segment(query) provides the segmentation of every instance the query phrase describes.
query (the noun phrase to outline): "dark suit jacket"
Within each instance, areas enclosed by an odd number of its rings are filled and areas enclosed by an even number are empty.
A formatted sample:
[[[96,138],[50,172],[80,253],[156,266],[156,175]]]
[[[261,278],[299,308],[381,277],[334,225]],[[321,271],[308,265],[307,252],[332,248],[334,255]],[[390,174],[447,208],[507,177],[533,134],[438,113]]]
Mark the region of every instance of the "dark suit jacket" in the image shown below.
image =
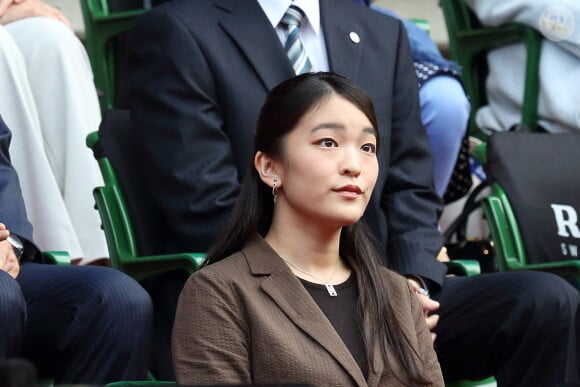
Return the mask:
[[[130,63],[131,110],[137,147],[142,151],[142,167],[149,187],[144,194],[150,193],[163,215],[158,221],[158,239],[166,243],[151,253],[204,250],[210,246],[238,197],[239,184],[253,157],[253,135],[259,111],[268,91],[280,82],[293,76],[294,72],[277,36],[256,0],[176,0],[153,9],[137,21],[132,32]],[[434,259],[442,243],[437,227],[441,204],[433,188],[432,160],[427,136],[421,124],[416,79],[407,38],[402,24],[397,20],[367,9],[349,0],[320,0],[321,19],[331,70],[356,82],[372,97],[377,115],[382,146],[379,154],[380,172],[375,191],[364,218],[388,253],[388,264],[398,272],[419,274],[441,284],[446,268]],[[350,31],[360,35],[360,43],[353,43],[349,38]]]
[[[28,220],[17,174],[11,163],[9,153],[9,147],[12,134],[0,116],[0,222],[4,223],[10,232],[19,235],[25,244],[24,253],[22,257],[23,260],[41,260],[40,251],[30,242],[32,239],[32,227]]]
[[[367,386],[366,382],[358,365],[329,321],[299,281],[282,260],[262,238],[256,237],[239,252],[194,274],[187,282],[180,298],[173,333],[173,353],[177,382],[183,385],[221,383],[299,383],[324,386]],[[384,269],[383,274],[396,315],[401,321],[409,346],[409,351],[417,355],[433,385],[443,386],[443,380],[429,332],[425,323],[419,302],[405,279],[394,273]],[[402,386],[407,380],[398,365],[387,367],[378,355],[376,361],[369,365],[368,386]]]

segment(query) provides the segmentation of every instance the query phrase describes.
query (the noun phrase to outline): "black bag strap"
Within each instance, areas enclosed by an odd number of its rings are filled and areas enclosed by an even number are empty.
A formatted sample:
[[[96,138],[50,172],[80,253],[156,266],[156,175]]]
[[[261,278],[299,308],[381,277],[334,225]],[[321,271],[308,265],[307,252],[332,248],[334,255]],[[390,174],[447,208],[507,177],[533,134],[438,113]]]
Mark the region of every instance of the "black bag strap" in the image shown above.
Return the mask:
[[[485,180],[475,187],[468,197],[461,212],[453,222],[448,227],[443,234],[444,242],[446,244],[451,243],[451,240],[454,234],[458,242],[466,239],[466,235],[467,221],[472,212],[478,208],[482,199],[478,198],[480,194],[489,184],[488,180]]]

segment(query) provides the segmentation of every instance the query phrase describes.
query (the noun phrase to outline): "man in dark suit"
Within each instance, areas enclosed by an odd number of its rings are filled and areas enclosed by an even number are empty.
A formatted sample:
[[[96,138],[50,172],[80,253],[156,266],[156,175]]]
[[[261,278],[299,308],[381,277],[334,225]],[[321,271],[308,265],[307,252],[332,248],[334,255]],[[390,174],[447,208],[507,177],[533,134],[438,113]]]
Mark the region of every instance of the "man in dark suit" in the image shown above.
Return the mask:
[[[437,223],[441,205],[433,189],[433,167],[427,137],[421,125],[415,74],[404,28],[400,22],[355,4],[350,0],[291,1],[287,0],[174,0],[147,13],[135,25],[129,58],[132,120],[137,146],[142,153],[147,189],[161,215],[156,221],[157,240],[161,242],[151,253],[205,250],[210,246],[237,198],[240,182],[253,156],[253,133],[259,110],[267,93],[274,85],[296,74],[283,48],[286,35],[280,22],[290,4],[299,5],[305,15],[300,35],[314,71],[331,70],[357,82],[372,98],[379,124],[381,147],[379,155],[380,172],[375,191],[364,218],[387,253],[386,264],[429,289],[441,303],[436,343],[444,371],[449,379],[494,375],[508,386],[533,381],[563,382],[566,373],[576,379],[574,320],[579,301],[578,292],[557,277],[541,274],[497,274],[470,279],[446,278],[446,267],[435,259],[442,244]],[[562,323],[557,329],[559,337],[548,335],[546,309],[536,308],[529,320],[507,321],[510,313],[522,313],[536,303],[561,306]],[[548,365],[549,371],[529,368],[530,363]],[[433,310],[438,306],[422,298],[426,310]],[[427,320],[431,327],[437,324],[437,317]],[[488,357],[495,353],[498,364]]]
[[[145,379],[148,367],[148,352],[152,309],[150,297],[136,282],[122,273],[108,268],[95,267],[61,266],[42,263],[42,257],[37,247],[31,241],[32,227],[27,218],[17,175],[10,162],[8,151],[11,134],[0,116],[0,220],[5,223],[0,224],[0,325],[0,359],[19,357],[27,358],[35,364],[41,377],[54,378],[55,383],[78,384],[101,384],[122,380]]]

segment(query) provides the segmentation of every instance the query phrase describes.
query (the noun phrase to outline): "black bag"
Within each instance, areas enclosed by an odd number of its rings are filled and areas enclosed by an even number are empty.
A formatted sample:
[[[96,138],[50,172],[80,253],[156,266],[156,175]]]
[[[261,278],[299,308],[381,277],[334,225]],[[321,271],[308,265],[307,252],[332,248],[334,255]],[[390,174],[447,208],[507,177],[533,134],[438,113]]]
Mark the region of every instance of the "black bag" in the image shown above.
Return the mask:
[[[492,240],[486,239],[468,239],[466,235],[467,223],[469,217],[474,211],[480,207],[481,200],[478,197],[482,190],[488,186],[487,181],[484,181],[476,187],[468,197],[460,214],[449,226],[443,234],[444,240],[444,244],[447,249],[447,253],[450,259],[470,259],[477,260],[480,265],[481,273],[498,272],[493,244]]]
[[[580,202],[580,135],[576,133],[549,133],[507,132],[495,134],[489,137],[487,147],[487,161],[484,168],[490,183],[498,183],[503,189],[509,199],[522,239],[528,264],[563,261],[579,259],[580,235],[579,224]]]
[[[451,177],[443,197],[444,204],[449,204],[465,196],[469,191],[473,184],[471,173],[471,168],[469,160],[469,143],[468,134],[466,133],[462,140],[461,146],[459,152]]]

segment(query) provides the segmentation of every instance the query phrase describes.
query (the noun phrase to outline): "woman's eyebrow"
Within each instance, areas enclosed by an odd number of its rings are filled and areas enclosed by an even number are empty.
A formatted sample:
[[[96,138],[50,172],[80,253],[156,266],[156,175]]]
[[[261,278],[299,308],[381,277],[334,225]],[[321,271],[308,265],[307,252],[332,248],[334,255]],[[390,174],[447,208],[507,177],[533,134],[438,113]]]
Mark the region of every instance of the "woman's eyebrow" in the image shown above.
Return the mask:
[[[311,133],[313,133],[319,130],[326,129],[341,130],[345,130],[346,128],[342,125],[338,123],[329,122],[327,123],[321,123],[317,125],[313,128],[311,129]]]
[[[326,129],[338,130],[342,131],[346,130],[345,126],[341,124],[332,122],[328,122],[326,123],[321,123],[317,125],[313,128],[311,129],[311,133],[313,133],[319,130]],[[377,131],[372,127],[367,127],[363,129],[363,132],[373,134],[376,138],[377,134]]]
[[[363,132],[369,133],[375,136],[376,137],[378,136],[377,131],[375,128],[371,127],[367,127],[363,129]]]

